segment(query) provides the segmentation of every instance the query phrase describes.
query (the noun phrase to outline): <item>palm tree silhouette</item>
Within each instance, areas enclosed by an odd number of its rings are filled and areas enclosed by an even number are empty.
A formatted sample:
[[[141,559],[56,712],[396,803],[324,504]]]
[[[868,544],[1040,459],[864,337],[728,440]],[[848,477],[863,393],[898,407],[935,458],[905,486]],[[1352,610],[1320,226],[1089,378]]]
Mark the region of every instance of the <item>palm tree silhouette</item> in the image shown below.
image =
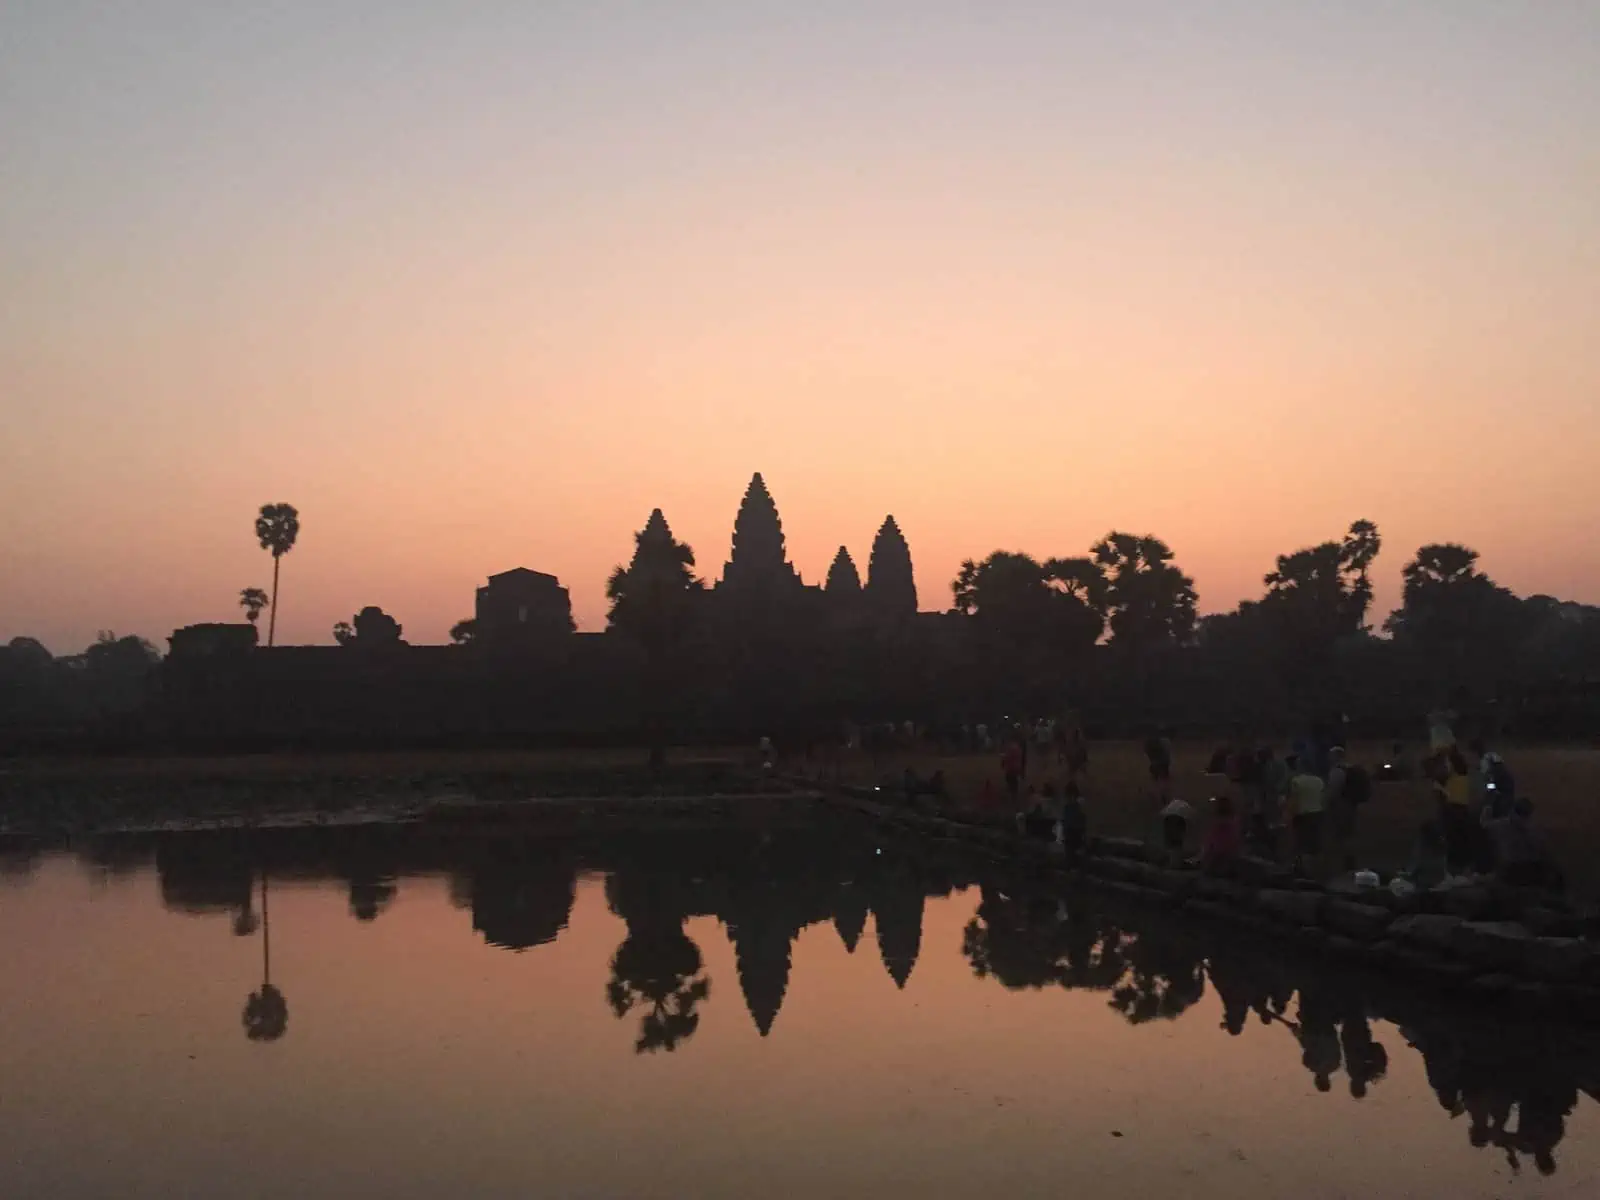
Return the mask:
[[[269,623],[269,647],[274,644],[276,618],[278,607],[279,573],[281,557],[292,549],[298,537],[299,526],[297,509],[286,503],[262,505],[255,524],[255,531],[261,548],[270,551],[273,557],[274,570]]]
[[[286,1000],[281,991],[270,983],[270,927],[267,872],[263,869],[261,883],[261,926],[263,937],[263,982],[261,988],[249,995],[242,1014],[242,1023],[248,1039],[254,1041],[275,1041],[284,1036],[287,1028],[288,1012]]]
[[[241,590],[239,602],[241,606],[245,611],[247,619],[253,626],[257,624],[260,614],[269,605],[269,597],[263,589],[253,587],[249,587]]]

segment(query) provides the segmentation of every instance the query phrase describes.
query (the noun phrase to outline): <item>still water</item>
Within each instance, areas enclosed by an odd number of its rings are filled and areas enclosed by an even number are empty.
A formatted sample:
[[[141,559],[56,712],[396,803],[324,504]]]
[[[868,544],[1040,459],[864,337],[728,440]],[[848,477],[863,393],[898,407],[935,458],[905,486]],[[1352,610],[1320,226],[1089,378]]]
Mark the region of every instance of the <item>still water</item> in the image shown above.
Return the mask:
[[[913,844],[885,845],[855,826],[756,834],[681,830],[570,840],[409,827],[115,839],[3,864],[0,902],[0,1197],[930,1197],[1148,1194],[1219,1196],[1593,1196],[1600,1164],[1600,1045],[1559,1029],[1514,1028],[1442,1011],[1438,1002],[1376,981],[1339,978],[1202,931],[1051,894]]]

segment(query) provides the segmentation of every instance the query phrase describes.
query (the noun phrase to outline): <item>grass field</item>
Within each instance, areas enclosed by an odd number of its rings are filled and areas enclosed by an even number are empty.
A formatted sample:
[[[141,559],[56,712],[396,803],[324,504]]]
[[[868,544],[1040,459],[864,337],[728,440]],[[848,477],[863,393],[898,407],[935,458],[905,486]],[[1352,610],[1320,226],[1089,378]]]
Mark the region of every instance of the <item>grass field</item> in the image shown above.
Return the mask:
[[[1600,749],[1585,747],[1500,747],[1516,777],[1519,794],[1534,800],[1537,820],[1578,895],[1590,898],[1600,894]],[[1157,808],[1142,747],[1134,742],[1105,742],[1092,745],[1089,772],[1083,785],[1092,833],[1153,839],[1157,829]],[[1361,808],[1357,840],[1358,856],[1363,866],[1393,869],[1407,861],[1419,825],[1432,816],[1435,806],[1425,781],[1377,783],[1371,800]],[[908,764],[923,776],[942,769],[954,805],[974,806],[985,779],[1001,785],[998,754],[950,755],[913,751],[871,757],[865,754],[847,755],[823,767],[846,781],[860,783],[897,782]],[[1225,779],[1203,774],[1215,746],[1179,743],[1174,749],[1172,793],[1194,805],[1204,825],[1205,800],[1230,786]],[[1065,777],[1052,754],[1031,753],[1027,781],[1036,786]],[[1357,743],[1351,750],[1351,759],[1373,769],[1385,762],[1386,745]]]

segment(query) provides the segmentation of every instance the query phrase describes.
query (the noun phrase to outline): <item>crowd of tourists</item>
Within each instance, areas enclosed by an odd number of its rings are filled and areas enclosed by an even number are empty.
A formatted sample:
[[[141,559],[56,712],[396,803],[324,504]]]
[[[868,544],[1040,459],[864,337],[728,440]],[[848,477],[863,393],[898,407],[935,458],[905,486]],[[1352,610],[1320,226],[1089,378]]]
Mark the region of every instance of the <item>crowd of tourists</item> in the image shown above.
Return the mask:
[[[1415,758],[1398,742],[1380,764],[1358,763],[1348,751],[1342,727],[1320,727],[1294,740],[1286,749],[1241,739],[1215,749],[1204,775],[1210,796],[1203,815],[1174,791],[1173,744],[1165,731],[1151,730],[1142,745],[1148,768],[1153,837],[1170,863],[1189,863],[1216,873],[1230,873],[1245,854],[1282,863],[1309,877],[1352,873],[1358,882],[1380,885],[1361,841],[1362,814],[1374,800],[1379,783],[1422,779],[1429,783],[1433,809],[1417,830],[1408,863],[1387,881],[1396,890],[1435,888],[1490,877],[1518,886],[1560,891],[1564,882],[1507,762],[1481,738],[1458,742],[1449,713],[1430,714],[1426,750]],[[989,819],[1011,819],[1023,835],[1059,845],[1069,857],[1082,852],[1090,833],[1084,790],[1089,787],[1090,744],[1075,714],[1061,718],[964,725],[948,735],[961,751],[996,754],[999,773],[983,780],[976,807]],[[907,766],[900,786],[907,798],[944,804],[949,798],[942,769],[925,778]],[[881,738],[916,739],[919,730],[884,726]]]

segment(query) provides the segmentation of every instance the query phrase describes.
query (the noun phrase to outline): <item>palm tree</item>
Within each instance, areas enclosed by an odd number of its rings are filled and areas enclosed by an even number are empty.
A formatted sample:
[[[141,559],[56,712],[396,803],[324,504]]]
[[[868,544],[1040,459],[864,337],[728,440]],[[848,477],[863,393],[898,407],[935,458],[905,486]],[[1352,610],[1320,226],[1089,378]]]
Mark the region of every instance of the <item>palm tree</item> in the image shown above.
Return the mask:
[[[263,869],[261,884],[261,926],[263,937],[263,983],[261,988],[249,996],[242,1014],[242,1022],[248,1038],[253,1041],[271,1041],[279,1039],[286,1033],[288,1016],[287,1002],[282,992],[270,983],[270,925],[268,901],[268,877]]]
[[[245,611],[247,619],[252,625],[256,625],[261,613],[269,604],[269,597],[263,589],[253,587],[249,587],[241,590],[239,604]]]
[[[255,531],[261,548],[270,551],[273,557],[274,568],[268,645],[273,646],[275,638],[275,625],[278,608],[279,571],[281,557],[292,549],[298,537],[299,525],[297,509],[286,503],[262,505],[255,524]]]

